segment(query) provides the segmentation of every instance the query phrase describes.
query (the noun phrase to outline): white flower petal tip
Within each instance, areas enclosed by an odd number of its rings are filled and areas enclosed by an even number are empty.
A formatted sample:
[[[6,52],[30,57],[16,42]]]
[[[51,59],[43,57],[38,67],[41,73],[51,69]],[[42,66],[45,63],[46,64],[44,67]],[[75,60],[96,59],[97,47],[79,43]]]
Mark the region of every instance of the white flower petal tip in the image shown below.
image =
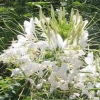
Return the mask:
[[[35,86],[37,87],[35,88],[40,89],[41,88],[43,83],[41,83]]]
[[[27,35],[31,35],[35,34],[35,27],[34,22],[32,17],[30,20],[31,21],[24,21],[24,25],[25,31]]]
[[[89,65],[93,63],[93,52],[87,54],[89,55],[85,58],[85,62]]]
[[[11,78],[12,77],[16,75],[21,73],[21,70],[18,68],[16,68],[12,70]]]
[[[30,79],[32,78],[27,78],[27,80],[32,84],[30,85],[36,86],[34,80]]]
[[[65,39],[63,42],[63,39],[60,34],[54,34],[53,30],[51,33],[51,38],[50,38],[52,45],[53,49],[58,47],[60,49],[64,49],[66,47],[67,41]]]

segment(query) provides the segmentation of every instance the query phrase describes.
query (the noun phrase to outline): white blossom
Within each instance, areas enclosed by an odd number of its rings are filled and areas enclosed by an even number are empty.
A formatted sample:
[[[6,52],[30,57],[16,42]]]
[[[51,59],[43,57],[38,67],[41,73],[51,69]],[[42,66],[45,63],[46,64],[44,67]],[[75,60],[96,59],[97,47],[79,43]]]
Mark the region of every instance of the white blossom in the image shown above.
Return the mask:
[[[86,48],[88,45],[87,40],[88,42],[88,35],[89,35],[85,27],[86,26],[88,22],[87,20],[83,21],[82,16],[81,17],[77,11],[77,15],[73,12],[70,17],[71,17],[72,28],[74,28],[67,32],[69,32],[70,36],[65,36],[67,37],[63,38],[62,33],[58,33],[60,32],[58,27],[53,27],[52,28],[50,23],[53,21],[49,18],[45,18],[45,20],[42,15],[40,19],[35,18],[35,21],[32,17],[29,21],[24,21],[24,27],[25,33],[17,36],[17,40],[13,41],[11,45],[7,50],[3,50],[3,52],[0,56],[0,60],[4,62],[4,63],[13,64],[17,67],[13,69],[12,68],[12,72],[11,77],[20,76],[18,75],[25,77],[30,83],[32,85],[37,89],[41,89],[44,84],[47,83],[50,87],[50,93],[51,93],[56,89],[60,88],[59,89],[63,91],[69,91],[70,94],[69,97],[70,100],[73,99],[80,98],[85,95],[87,95],[87,100],[99,100],[100,90],[94,91],[93,88],[100,88],[100,83],[96,81],[98,80],[100,75],[99,72],[100,68],[99,67],[100,64],[99,59],[96,60],[93,53],[89,48],[86,52]],[[39,25],[38,29],[42,32],[38,36],[36,32],[38,30],[34,27]],[[79,30],[79,25],[81,30],[80,32]],[[70,90],[72,89],[73,91]]]

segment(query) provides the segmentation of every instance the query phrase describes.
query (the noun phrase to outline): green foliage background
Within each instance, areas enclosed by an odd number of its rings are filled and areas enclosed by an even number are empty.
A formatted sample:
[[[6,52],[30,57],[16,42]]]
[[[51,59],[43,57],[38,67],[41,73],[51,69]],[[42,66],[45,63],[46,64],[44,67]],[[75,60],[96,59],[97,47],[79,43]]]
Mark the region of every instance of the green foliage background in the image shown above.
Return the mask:
[[[23,25],[24,20],[29,20],[30,17],[34,17],[39,16],[39,6],[41,6],[45,15],[48,16],[50,15],[50,5],[54,5],[53,6],[55,10],[59,8],[60,6],[64,6],[62,4],[63,1],[65,3],[64,7],[65,7],[69,15],[71,8],[78,9],[81,14],[85,20],[86,19],[89,20],[88,29],[90,36],[88,37],[92,38],[90,42],[91,45],[90,48],[94,49],[94,48],[99,50],[100,48],[100,0],[0,0],[0,52],[5,49],[10,45],[11,41],[11,40],[16,39],[16,35],[21,33],[22,32],[23,34],[23,30],[21,26],[22,25]],[[26,85],[30,86],[30,84],[26,81],[24,79],[20,79],[20,82],[19,79],[13,79],[10,77],[9,77],[11,74],[10,68],[15,66],[11,65],[6,65],[1,62],[0,63],[0,100],[31,100],[30,94],[32,93],[28,91],[32,88],[25,87]],[[53,94],[50,95],[52,96],[45,94],[49,92],[47,91],[42,89],[41,91],[38,90],[33,90],[33,94],[36,91],[38,92],[32,96],[35,98],[37,98],[37,100],[43,100],[42,98],[46,99],[47,100],[47,97],[49,99],[62,98],[63,95],[64,97],[64,93],[59,93],[59,91]],[[42,92],[43,93],[44,91],[44,94],[40,94],[42,90]]]

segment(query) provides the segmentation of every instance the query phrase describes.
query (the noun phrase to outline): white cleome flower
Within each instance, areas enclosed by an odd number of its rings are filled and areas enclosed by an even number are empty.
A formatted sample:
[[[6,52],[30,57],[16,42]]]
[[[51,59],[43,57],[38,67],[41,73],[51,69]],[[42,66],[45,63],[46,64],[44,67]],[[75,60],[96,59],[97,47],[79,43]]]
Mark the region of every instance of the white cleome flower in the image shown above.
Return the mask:
[[[43,13],[39,21],[36,17],[34,21],[31,17],[30,21],[24,21],[24,29],[26,34],[21,35],[23,34],[17,36],[17,40],[12,42],[11,46],[0,55],[0,60],[4,62],[5,63],[17,65],[17,68],[13,69],[12,68],[12,72],[11,77],[18,76],[20,75],[26,78],[31,84],[32,85],[36,87],[36,89],[41,89],[45,82],[47,90],[50,86],[50,93],[51,93],[56,89],[66,92],[66,89],[69,95],[69,99],[79,99],[83,98],[84,95],[87,95],[87,100],[99,100],[100,92],[99,90],[95,90],[94,88],[100,89],[100,85],[99,81],[97,82],[95,81],[99,80],[99,66],[100,64],[99,59],[95,59],[97,60],[97,65],[92,51],[91,53],[89,50],[85,51],[88,45],[87,40],[88,42],[88,33],[86,29],[85,31],[85,27],[87,23],[87,21],[83,21],[81,16],[80,15],[78,11],[76,14],[72,11],[71,19],[70,21],[63,20],[65,10],[61,8],[59,12],[60,12],[59,17],[61,18],[56,19],[54,16],[55,21],[53,24],[53,15],[50,20],[50,18],[43,17]],[[35,25],[37,25],[36,29],[35,30]],[[96,67],[98,67],[98,71],[97,69]],[[72,24],[74,25],[69,25]]]

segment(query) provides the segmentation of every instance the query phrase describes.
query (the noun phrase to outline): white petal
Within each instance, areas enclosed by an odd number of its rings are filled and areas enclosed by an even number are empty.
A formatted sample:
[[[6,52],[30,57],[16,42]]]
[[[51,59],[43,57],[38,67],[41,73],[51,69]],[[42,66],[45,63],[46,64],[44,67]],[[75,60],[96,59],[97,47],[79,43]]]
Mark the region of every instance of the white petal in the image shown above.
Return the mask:
[[[100,96],[100,90],[98,90],[97,93],[98,96]]]
[[[41,88],[43,83],[41,83],[37,85],[36,88],[39,89]]]
[[[85,19],[83,28],[88,24],[88,20],[86,20]]]
[[[96,83],[95,87],[96,86],[98,88],[100,88],[100,83]]]
[[[30,20],[30,22],[26,21],[24,21],[25,32],[29,35],[33,35],[31,34],[35,33],[35,27],[34,22],[32,17]]]
[[[35,84],[34,80],[30,79],[32,78],[27,78],[27,79],[31,84],[31,85],[35,86]]]
[[[63,43],[62,48],[62,49],[65,48],[65,47],[67,43],[66,39]]]
[[[34,23],[33,18],[30,19],[30,23],[31,27],[30,25],[30,30],[34,35],[35,31],[35,27]]]
[[[31,22],[25,21],[24,22],[24,26],[25,28],[29,27],[30,23]]]
[[[16,68],[12,70],[12,72],[11,77],[20,73],[21,73],[21,70],[18,68]]]
[[[52,93],[53,92],[55,88],[51,87],[50,89],[50,93]]]
[[[85,59],[85,62],[88,64],[92,64],[93,62],[93,53],[88,53],[88,55]]]
[[[62,37],[58,34],[57,35],[57,44],[60,49],[63,45],[63,41]]]
[[[17,37],[19,42],[26,41],[27,39],[23,36],[22,35],[18,35]]]

